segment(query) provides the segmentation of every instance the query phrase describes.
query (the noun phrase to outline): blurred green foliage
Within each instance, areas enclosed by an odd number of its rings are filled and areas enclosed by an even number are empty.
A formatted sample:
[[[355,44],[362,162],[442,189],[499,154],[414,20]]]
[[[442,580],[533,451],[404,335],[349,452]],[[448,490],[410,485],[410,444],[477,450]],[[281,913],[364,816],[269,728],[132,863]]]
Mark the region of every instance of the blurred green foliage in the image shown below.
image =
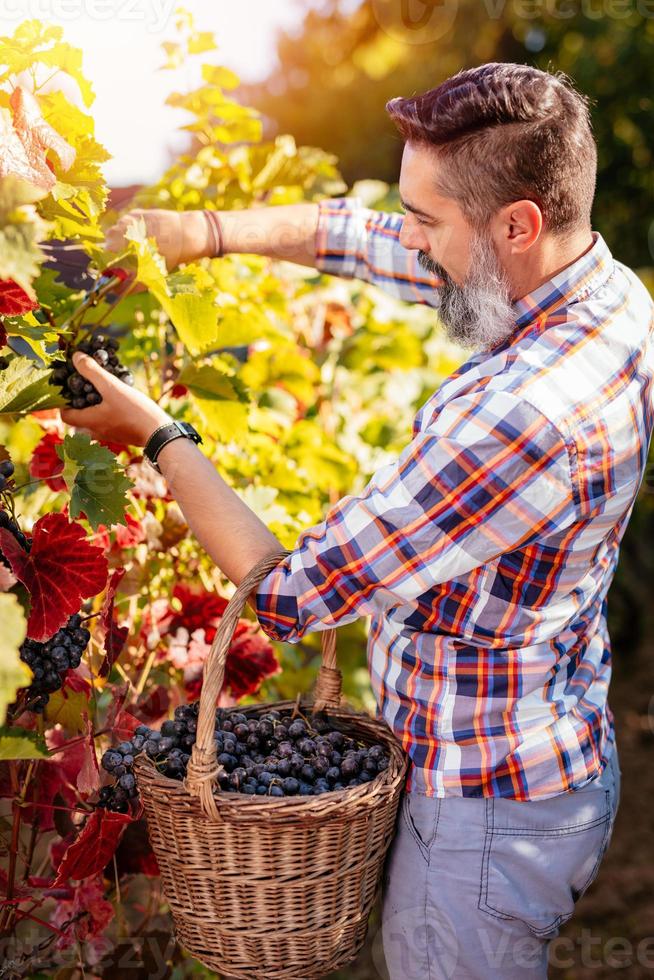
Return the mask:
[[[491,61],[528,63],[547,70],[563,70],[592,102],[592,118],[599,149],[599,167],[594,222],[618,259],[637,269],[652,266],[654,174],[652,165],[654,114],[654,4],[635,0],[547,0],[402,0],[366,0],[357,4],[343,0],[331,0],[306,10],[301,31],[280,34],[278,44],[279,68],[261,85],[243,87],[246,99],[264,114],[269,132],[291,133],[299,142],[336,154],[345,181],[376,177],[393,184],[398,178],[403,143],[384,109],[388,99],[426,91],[461,69]],[[401,20],[402,12],[413,19],[408,28]]]

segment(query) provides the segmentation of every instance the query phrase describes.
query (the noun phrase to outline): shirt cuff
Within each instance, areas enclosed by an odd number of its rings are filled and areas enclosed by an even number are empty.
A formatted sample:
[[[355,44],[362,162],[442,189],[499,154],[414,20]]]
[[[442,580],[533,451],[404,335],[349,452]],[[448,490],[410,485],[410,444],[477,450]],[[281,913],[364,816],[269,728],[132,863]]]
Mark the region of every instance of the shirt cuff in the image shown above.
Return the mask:
[[[291,634],[298,624],[298,606],[296,598],[291,595],[284,595],[283,584],[285,579],[285,575],[289,570],[290,555],[277,564],[259,584],[255,596],[255,611],[261,628],[269,638],[278,641],[292,642],[299,640],[300,636],[296,634],[294,639]]]

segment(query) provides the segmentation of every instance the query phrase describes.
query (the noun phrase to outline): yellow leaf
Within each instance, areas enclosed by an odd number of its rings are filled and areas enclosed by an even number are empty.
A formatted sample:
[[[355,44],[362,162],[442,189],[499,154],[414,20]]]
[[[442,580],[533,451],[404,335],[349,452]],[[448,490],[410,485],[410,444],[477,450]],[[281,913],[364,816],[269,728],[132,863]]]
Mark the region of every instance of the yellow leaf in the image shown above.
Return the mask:
[[[71,733],[82,733],[85,729],[83,717],[83,712],[88,714],[89,708],[90,684],[87,691],[73,691],[67,688],[62,689],[51,694],[47,705],[44,710],[44,718],[50,725],[61,724],[64,729]]]
[[[0,621],[2,625],[0,651],[0,721],[4,723],[7,707],[14,701],[19,688],[29,686],[32,678],[32,671],[20,660],[19,648],[26,636],[26,619],[15,595],[3,592],[0,596]]]

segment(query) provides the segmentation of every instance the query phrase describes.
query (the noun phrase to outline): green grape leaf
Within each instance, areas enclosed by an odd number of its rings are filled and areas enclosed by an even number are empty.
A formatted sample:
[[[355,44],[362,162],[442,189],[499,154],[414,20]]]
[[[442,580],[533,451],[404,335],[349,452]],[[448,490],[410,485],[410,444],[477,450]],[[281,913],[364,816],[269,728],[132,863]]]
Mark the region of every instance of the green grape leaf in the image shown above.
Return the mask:
[[[33,205],[28,205],[5,214],[0,225],[0,279],[14,281],[20,286],[33,298],[32,280],[39,274],[40,263],[43,259],[43,255],[37,244],[46,237],[48,227],[38,216]]]
[[[309,404],[315,399],[317,386],[320,380],[320,369],[308,356],[304,356],[296,346],[287,344],[271,346],[263,350],[256,351],[250,356],[241,373],[244,381],[254,388],[272,387],[281,383],[286,390],[305,404]]]
[[[249,344],[256,340],[266,339],[273,340],[276,344],[288,340],[285,336],[270,320],[264,311],[259,308],[246,304],[236,307],[221,308],[218,312],[219,320],[217,331],[214,341],[222,346],[236,346]]]
[[[51,373],[49,368],[37,367],[33,360],[25,357],[15,356],[10,361],[6,369],[0,372],[0,414],[17,414],[57,407],[64,407],[66,403],[60,393],[58,388],[49,384]]]
[[[209,64],[204,64],[202,67],[202,78],[209,86],[217,86],[226,89],[234,89],[241,83],[238,75],[230,69],[222,66],[216,66]]]
[[[4,82],[12,75],[31,70],[38,64],[57,70],[63,70],[77,82],[83,101],[87,107],[94,101],[94,95],[90,84],[81,71],[82,51],[62,41],[64,31],[60,26],[43,24],[38,19],[24,21],[16,28],[13,37],[0,37],[0,65],[6,66],[7,70],[0,78],[0,82]]]
[[[41,361],[47,364],[60,353],[57,346],[58,335],[49,323],[43,324],[37,320],[32,312],[19,317],[14,317],[5,321],[5,328],[8,335],[21,337],[26,342]]]
[[[56,269],[42,267],[38,277],[33,284],[39,304],[52,312],[54,317],[63,320],[68,319],[71,315],[80,305],[87,295],[85,290],[73,290],[64,283],[56,281],[59,273]]]
[[[189,389],[199,410],[216,438],[227,440],[236,439],[246,434],[249,408],[247,388],[237,376],[230,374],[226,366],[222,370],[217,364],[218,358],[215,363],[198,366],[188,364],[179,375],[178,381]]]
[[[213,291],[204,291],[196,294],[184,291],[165,299],[161,304],[169,317],[180,339],[190,354],[196,356],[205,353],[216,345],[218,333],[218,321],[219,311],[215,303],[215,297]]]
[[[155,239],[146,235],[146,229],[144,219],[140,218],[133,221],[123,236],[128,244],[128,255],[136,260],[136,281],[145,286],[155,297],[162,306],[169,300],[171,295],[167,280],[167,270],[165,261],[157,249]]]
[[[52,68],[65,72],[76,81],[85,106],[89,107],[96,99],[91,84],[82,72],[83,51],[65,42],[58,42],[48,49],[35,54],[34,61]]]
[[[325,440],[325,436],[321,427],[309,419],[302,419],[297,421],[288,434],[285,444],[285,450],[310,477],[313,485],[324,492],[335,490],[348,490],[357,474],[357,468],[355,460],[336,445]]]
[[[0,730],[0,761],[10,760],[39,759],[48,757],[47,745],[42,735],[35,732],[19,728],[10,728],[4,725]]]
[[[30,68],[37,49],[61,40],[63,36],[63,28],[55,25],[47,25],[36,19],[24,21],[17,27],[12,37],[6,36],[0,37],[0,64],[7,67],[7,71],[0,79],[1,83],[13,73],[19,73]]]
[[[4,216],[15,209],[27,204],[32,204],[47,195],[47,189],[30,182],[26,179],[13,173],[8,173],[0,178],[0,215]],[[0,118],[13,129],[13,123],[9,120],[8,115]],[[4,111],[0,109],[0,114]]]
[[[70,515],[75,518],[83,514],[96,531],[99,525],[126,524],[125,514],[128,503],[125,492],[133,486],[111,451],[98,443],[93,443],[87,434],[77,433],[65,437],[63,443],[56,447],[57,453],[64,463],[63,478],[71,494]]]
[[[189,55],[199,54],[214,50],[217,48],[213,32],[194,32],[190,37],[188,41],[188,51]]]
[[[136,279],[148,288],[168,316],[189,353],[196,356],[206,352],[216,344],[218,315],[213,289],[202,288],[203,283],[211,282],[211,278],[199,267],[188,266],[184,271],[168,275],[164,259],[157,250],[154,239],[146,237],[144,220],[139,219],[126,231],[125,238],[131,243],[129,247],[136,260]]]
[[[186,52],[183,45],[174,42],[164,41],[161,46],[166,54],[167,58],[165,62],[161,67],[162,70],[175,70],[179,68],[183,65],[186,56]]]
[[[30,685],[32,673],[28,666],[19,659],[19,648],[26,635],[26,620],[16,596],[9,593],[0,593],[0,622],[2,622],[2,655],[0,659],[0,721],[4,722],[8,705],[14,702],[18,689]]]

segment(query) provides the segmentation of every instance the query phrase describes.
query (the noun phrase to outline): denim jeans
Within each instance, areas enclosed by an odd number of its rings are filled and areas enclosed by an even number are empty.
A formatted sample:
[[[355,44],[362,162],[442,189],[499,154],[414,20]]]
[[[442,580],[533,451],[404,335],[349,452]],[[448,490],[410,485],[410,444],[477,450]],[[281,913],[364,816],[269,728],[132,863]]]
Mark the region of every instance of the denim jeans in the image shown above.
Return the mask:
[[[601,776],[581,789],[541,801],[520,802],[502,798],[431,798],[414,793],[405,794],[400,804],[397,832],[387,857],[382,898],[382,939],[387,978],[394,980],[542,980],[547,977],[547,948],[563,923],[572,916],[575,903],[594,880],[610,839],[619,800],[620,772],[616,747]]]

